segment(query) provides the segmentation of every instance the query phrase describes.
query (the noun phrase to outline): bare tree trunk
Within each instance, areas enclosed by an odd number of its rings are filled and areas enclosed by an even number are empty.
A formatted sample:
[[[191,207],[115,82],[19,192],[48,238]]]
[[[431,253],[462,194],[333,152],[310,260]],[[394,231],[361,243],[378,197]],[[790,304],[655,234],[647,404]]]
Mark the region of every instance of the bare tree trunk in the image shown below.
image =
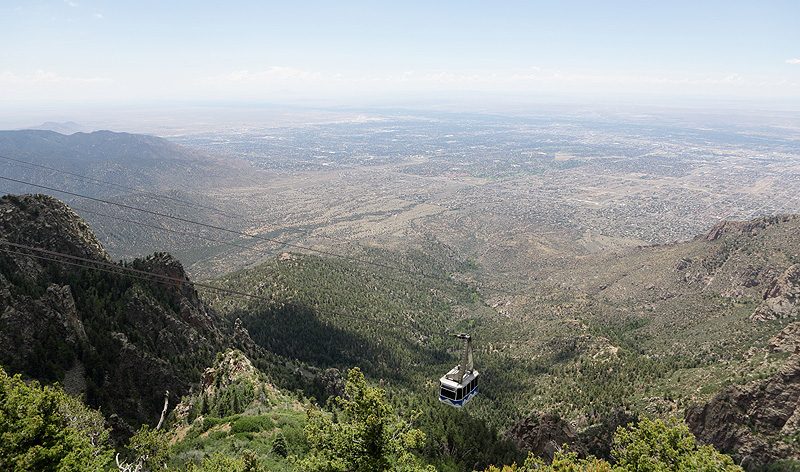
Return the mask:
[[[168,400],[169,392],[168,389],[165,393],[164,407],[163,408],[160,419],[155,429],[155,430],[159,430],[161,427],[166,416],[168,408]]]

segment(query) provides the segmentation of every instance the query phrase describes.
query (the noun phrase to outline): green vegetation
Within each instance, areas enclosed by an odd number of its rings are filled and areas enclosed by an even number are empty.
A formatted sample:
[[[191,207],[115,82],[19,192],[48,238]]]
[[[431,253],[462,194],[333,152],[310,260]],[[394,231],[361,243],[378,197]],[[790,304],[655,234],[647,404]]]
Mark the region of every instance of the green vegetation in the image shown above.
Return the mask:
[[[230,351],[220,355],[213,368],[214,382],[205,386],[194,396],[185,398],[170,417],[180,439],[172,448],[170,466],[178,469],[200,464],[215,454],[238,455],[249,449],[260,465],[270,470],[288,470],[294,467],[286,458],[302,462],[310,455],[321,454],[319,438],[335,436],[339,433],[369,433],[347,423],[358,423],[371,415],[382,424],[376,427],[392,434],[392,440],[378,448],[384,451],[392,464],[398,462],[396,437],[407,437],[405,444],[414,443],[414,461],[432,465],[440,471],[458,471],[476,466],[485,467],[492,463],[509,463],[523,458],[511,442],[499,439],[499,432],[482,420],[442,405],[433,397],[371,387],[359,369],[352,370],[347,381],[337,396],[328,400],[323,410],[305,397],[283,393],[270,387],[265,376],[248,365],[241,352]],[[253,387],[252,401],[244,406],[244,413],[223,417],[214,416],[224,392],[246,383]],[[355,401],[366,404],[357,408]],[[418,431],[409,436],[410,429]]]
[[[385,392],[367,385],[361,372],[356,368],[349,372],[346,388],[346,398],[337,397],[338,406],[343,410],[342,421],[334,423],[326,414],[312,410],[308,410],[308,423],[305,429],[311,451],[306,457],[297,461],[297,467],[303,471],[329,472],[342,471],[377,472],[394,470],[411,472],[424,470],[410,450],[421,448],[425,438],[421,431],[410,427],[417,413],[411,412],[409,420],[401,421],[392,412],[392,407],[385,402]],[[429,466],[428,471],[435,470]]]
[[[557,453],[551,465],[545,463],[540,459],[530,455],[523,466],[488,467],[485,472],[629,472],[743,472],[742,468],[734,464],[730,457],[720,453],[710,446],[699,446],[685,424],[673,418],[667,421],[643,419],[636,425],[629,428],[618,428],[614,441],[614,456],[616,464],[592,457],[581,459],[573,452]]]
[[[450,247],[427,236],[401,249],[355,248],[353,260],[284,253],[254,268],[226,276],[212,283],[261,296],[257,301],[224,294],[206,295],[207,310],[189,284],[160,284],[125,275],[45,263],[26,272],[27,257],[0,253],[1,301],[14,309],[3,313],[44,315],[17,318],[32,325],[30,329],[0,331],[3,343],[17,345],[29,351],[3,351],[0,364],[49,384],[82,377],[87,404],[119,414],[133,426],[153,424],[166,387],[183,398],[168,420],[176,435],[141,427],[121,456],[130,464],[179,470],[234,470],[417,469],[429,466],[449,472],[522,462],[519,450],[502,433],[521,418],[552,414],[572,422],[579,435],[595,435],[583,444],[598,458],[584,461],[571,454],[560,455],[552,467],[643,467],[650,457],[652,470],[680,455],[699,467],[726,460],[696,446],[678,425],[669,424],[662,430],[643,419],[639,430],[617,430],[616,443],[606,438],[618,423],[609,419],[662,418],[681,414],[688,405],[707,399],[723,387],[773,375],[790,354],[759,350],[788,320],[771,320],[755,325],[748,319],[758,302],[753,296],[764,272],[785,263],[788,249],[770,252],[764,240],[737,233],[731,237],[632,250],[610,260],[587,255],[587,265],[569,274],[556,266],[537,281],[518,281],[531,292],[518,294],[488,289],[473,281],[488,280],[481,259],[460,258]],[[459,361],[460,345],[447,334],[463,331],[475,335],[475,365],[481,372],[480,394],[462,411],[446,407],[436,400],[436,380]],[[127,264],[142,270],[180,271],[179,264],[164,253]],[[597,278],[586,277],[586,267],[597,269]],[[236,351],[217,352],[232,345],[248,353]],[[94,431],[104,431],[102,421],[95,421]],[[67,429],[87,432],[76,422]],[[670,449],[659,452],[655,448],[664,442]],[[352,371],[346,384],[340,372]],[[100,415],[88,409],[77,416]],[[793,438],[778,438],[793,447]]]
[[[275,301],[269,304],[216,295],[213,303],[224,316],[241,318],[254,340],[287,358],[295,358],[308,365],[343,369],[360,364],[366,376],[384,381],[391,404],[399,409],[422,411],[416,426],[427,435],[423,455],[439,469],[453,470],[518,460],[514,448],[503,446],[498,433],[531,412],[553,413],[582,423],[588,432],[601,428],[609,415],[621,408],[635,415],[664,417],[681,414],[686,406],[708,398],[725,385],[770,376],[781,363],[781,354],[770,354],[754,360],[742,359],[741,353],[758,339],[769,337],[787,323],[779,321],[751,327],[752,304],[731,302],[719,297],[687,296],[662,301],[672,312],[660,318],[649,313],[620,316],[637,310],[630,302],[572,297],[560,289],[541,299],[541,310],[560,310],[570,304],[576,319],[535,319],[522,326],[503,318],[484,304],[480,295],[446,276],[444,254],[427,260],[428,272],[442,277],[416,278],[407,273],[392,277],[376,266],[290,253],[252,269],[232,274],[216,281],[240,289],[245,287]],[[458,345],[443,332],[472,332],[476,340],[476,366],[482,373],[480,393],[463,415],[452,416],[435,401],[435,380],[458,361]],[[319,382],[307,382],[303,391],[325,405],[328,394]],[[320,375],[312,369],[294,373],[297,382]],[[611,459],[609,447],[599,444],[592,450],[606,460]],[[420,266],[427,264],[421,260],[408,264]],[[384,319],[395,326],[382,325]],[[737,342],[729,341],[736,332]]]
[[[28,340],[17,339],[17,345],[31,345],[31,352],[0,351],[0,363],[12,372],[18,372],[46,383],[63,382],[66,371],[78,362],[85,368],[85,402],[93,407],[115,412],[136,426],[151,421],[163,403],[163,390],[154,389],[152,384],[142,382],[142,369],[153,366],[140,365],[135,369],[119,368],[120,363],[131,362],[122,351],[129,342],[143,357],[169,359],[168,374],[173,383],[165,388],[181,385],[173,379],[196,379],[221,347],[215,343],[213,336],[194,338],[172,336],[166,343],[162,331],[173,329],[181,318],[180,294],[159,284],[122,274],[85,268],[66,270],[58,264],[44,264],[45,274],[38,277],[23,276],[17,261],[3,252],[0,256],[0,275],[11,281],[12,299],[17,312],[39,314],[25,323],[33,323],[34,329],[25,330],[32,338]],[[62,326],[64,322],[49,317],[53,311],[47,308],[63,300],[73,300],[83,331],[77,334]],[[144,267],[145,259],[128,263],[135,267]],[[57,291],[64,286],[68,286],[62,297]],[[18,338],[21,334],[11,332],[9,336]]]
[[[256,471],[267,470],[340,471],[404,471],[463,470],[455,463],[426,466],[426,435],[420,428],[421,411],[393,409],[384,390],[369,386],[358,368],[349,371],[344,397],[336,397],[334,411],[326,413],[310,406],[306,412],[306,418],[292,424],[291,413],[249,416],[236,415],[225,418],[198,418],[190,430],[202,425],[200,434],[187,434],[173,446],[168,445],[174,433],[142,427],[130,440],[121,467],[142,470],[163,470],[169,462],[169,470],[204,471]],[[9,377],[0,369],[0,466],[17,470],[100,470],[111,463],[112,451],[108,444],[108,432],[99,412],[87,408],[57,387],[41,387],[35,382],[27,386],[18,376]],[[730,458],[707,446],[699,446],[685,424],[672,419],[666,421],[644,419],[633,426],[618,428],[613,441],[612,454],[615,464],[597,458],[579,459],[575,453],[558,453],[550,465],[531,455],[522,466],[484,466],[488,472],[569,471],[659,472],[678,471],[741,471]],[[438,434],[449,435],[453,449],[476,447],[450,435],[466,425],[451,422],[442,424]],[[302,447],[296,448],[299,426],[303,424]]]
[[[84,406],[81,402],[67,395],[58,387],[42,387],[34,380],[29,386],[17,375],[10,377],[0,367],[0,469],[22,471],[93,471],[101,469],[111,460],[112,453],[108,443],[109,433],[101,414]]]
[[[728,456],[720,453],[711,446],[701,446],[696,443],[695,438],[686,425],[672,418],[667,422],[660,420],[650,420],[645,418],[629,429],[619,428],[615,437],[613,454],[622,470],[634,470],[643,472],[684,471],[710,472],[719,471],[741,471],[740,467],[734,465],[733,460]]]
[[[152,429],[147,425],[143,425],[130,439],[128,445],[128,454],[131,458],[130,464],[134,470],[153,471],[163,469],[171,454],[168,443],[169,439],[169,433],[165,430]]]

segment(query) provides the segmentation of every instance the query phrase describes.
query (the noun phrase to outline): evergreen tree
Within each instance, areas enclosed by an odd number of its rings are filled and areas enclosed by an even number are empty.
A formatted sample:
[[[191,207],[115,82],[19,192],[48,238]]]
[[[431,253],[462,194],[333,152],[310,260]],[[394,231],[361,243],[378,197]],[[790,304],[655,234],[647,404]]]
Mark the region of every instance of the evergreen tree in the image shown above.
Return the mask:
[[[345,398],[337,397],[337,402],[343,411],[342,422],[334,423],[323,413],[308,409],[308,424],[305,429],[307,439],[312,449],[306,457],[296,462],[298,470],[313,472],[355,471],[360,472],[401,471],[424,471],[410,451],[423,445],[424,433],[412,428],[409,423],[399,420],[385,400],[385,392],[381,389],[369,387],[359,368],[350,370],[345,389]]]
[[[59,387],[41,387],[35,380],[28,386],[19,375],[10,378],[0,367],[0,470],[31,471],[98,471],[111,461],[112,451],[107,445],[109,433],[99,412],[90,409],[68,395]]]
[[[123,471],[148,472],[163,469],[170,456],[170,448],[168,442],[169,438],[168,433],[164,430],[151,429],[148,425],[144,425],[130,438],[128,447],[134,459],[131,464],[120,464],[118,460],[118,468]]]
[[[281,457],[287,457],[288,449],[284,435],[280,431],[274,439],[272,443],[272,452]]]
[[[579,459],[576,453],[557,453],[551,465],[546,464],[539,458],[530,455],[522,466],[515,464],[500,468],[492,466],[484,472],[684,472],[743,472],[742,468],[734,464],[730,456],[720,453],[711,446],[699,446],[685,424],[673,418],[668,421],[644,419],[636,425],[629,428],[619,427],[614,438],[614,454],[619,462],[613,466],[604,460],[593,457],[586,459]]]

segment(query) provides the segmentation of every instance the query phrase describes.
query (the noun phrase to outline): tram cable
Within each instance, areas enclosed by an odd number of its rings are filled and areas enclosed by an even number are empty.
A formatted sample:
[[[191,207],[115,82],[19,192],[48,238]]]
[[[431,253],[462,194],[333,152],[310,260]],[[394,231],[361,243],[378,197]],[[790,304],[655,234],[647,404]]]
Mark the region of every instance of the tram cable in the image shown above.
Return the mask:
[[[163,227],[149,224],[121,217],[114,216],[77,206],[69,205],[73,209],[81,212],[119,221],[130,223],[135,225],[186,236],[193,237],[211,242],[219,243],[224,245],[238,247],[244,249],[253,250],[253,247],[236,243],[236,242],[210,238],[202,235]]]
[[[206,228],[246,237],[314,253],[389,270],[395,272],[400,272],[408,275],[421,277],[442,282],[458,282],[451,278],[438,276],[420,271],[415,271],[399,267],[359,258],[340,254],[330,251],[288,242],[218,226],[160,212],[137,207],[130,205],[68,191],[52,187],[3,176],[0,179],[64,194],[155,216],[195,225]],[[148,225],[144,223],[127,220],[132,223],[153,228],[222,243],[226,242],[205,237],[191,233]],[[524,295],[516,291],[507,290],[497,287],[490,287],[480,284],[476,284],[478,289],[483,289],[515,296]],[[376,273],[375,275],[385,279],[399,282],[403,280],[383,274]],[[123,218],[104,215],[110,218],[119,219]],[[240,246],[232,242],[226,244]],[[254,250],[245,246],[241,246],[251,250]]]
[[[65,253],[31,246],[0,239],[0,245],[35,252],[40,254],[31,254],[12,250],[8,248],[0,248],[1,252],[28,257],[83,268],[118,274],[122,272],[127,276],[142,280],[149,280],[153,278],[163,282],[171,282],[191,286],[197,289],[232,295],[266,302],[273,304],[289,306],[301,309],[308,309],[326,315],[353,319],[400,329],[410,329],[419,334],[430,336],[446,335],[452,335],[447,328],[444,332],[426,330],[416,326],[399,324],[367,317],[338,312],[317,306],[278,300],[274,298],[226,288],[204,283],[173,277],[166,275],[125,266],[111,262],[95,260]],[[512,342],[529,339],[520,337],[506,339]]]
[[[371,261],[367,261],[323,250],[275,239],[231,229],[216,225],[201,222],[152,210],[145,209],[126,204],[89,196],[52,187],[11,178],[0,175],[0,179],[31,186],[93,201],[143,213],[195,225],[206,228],[225,232],[278,244],[284,246],[347,260],[359,262],[387,269],[396,270],[403,270],[400,268]]]
[[[142,190],[87,176],[61,169],[6,156],[0,155],[0,159],[11,161],[19,164],[13,164],[23,168],[22,164],[48,170],[53,175],[60,173],[76,177],[80,179],[100,183],[107,186],[134,192],[133,196],[137,194],[160,198],[179,203],[190,208],[194,208],[207,209],[213,211],[222,216],[233,218],[245,219],[254,222],[262,222],[265,220],[254,219],[250,216],[224,211],[219,209],[172,197],[155,193],[146,192]],[[327,236],[321,237],[343,244],[348,244],[348,242],[336,240]],[[539,199],[561,201],[557,198],[540,196]],[[558,231],[549,231],[547,232],[539,232],[536,234],[558,234]],[[121,219],[108,215],[100,215],[112,219]],[[91,212],[90,210],[84,209],[81,211]],[[348,258],[345,256],[337,255],[341,258]],[[453,208],[443,207],[449,210],[453,210]],[[26,183],[29,185],[37,185],[32,183]],[[305,248],[309,251],[314,249]],[[429,275],[422,274],[424,277]],[[174,232],[174,230],[167,230]]]
[[[447,334],[441,333],[426,332],[415,327],[405,326],[381,320],[343,313],[338,313],[330,310],[287,302],[280,302],[270,298],[245,292],[210,285],[121,265],[109,262],[95,260],[0,239],[0,245],[9,246],[0,249],[0,253],[30,257],[55,263],[116,274],[122,273],[126,276],[141,280],[150,280],[155,279],[161,282],[178,283],[180,287],[187,285],[195,289],[204,289],[268,302],[272,304],[277,303],[283,306],[292,306],[331,316],[345,317],[363,322],[374,323],[406,331],[410,328],[420,334],[426,334],[430,336]],[[465,340],[461,362],[439,379],[438,398],[440,402],[453,407],[460,408],[464,406],[477,394],[479,373],[473,366],[471,335],[464,333],[450,335]],[[19,251],[18,249],[40,253],[32,254]]]
[[[144,212],[189,223],[238,234],[255,239],[262,239],[272,243],[318,253],[337,258],[383,267],[388,269],[440,281],[453,281],[453,279],[415,271],[364,260],[350,256],[345,256],[331,251],[319,250],[304,246],[281,241],[273,239],[207,224],[170,215],[163,214],[118,203],[27,182],[18,181],[4,177],[0,178],[59,192],[104,203]],[[23,164],[48,170],[54,173],[62,173],[106,185],[160,198],[159,194],[146,193],[133,188],[59,169],[18,159],[0,155],[0,158]],[[155,226],[118,217],[102,214],[84,209],[83,211],[98,214],[104,217],[179,234],[251,250],[255,248],[243,246],[234,242],[229,242],[217,240],[196,234]],[[209,209],[223,216],[230,217],[249,218],[243,215],[229,214],[217,209],[166,196],[164,198],[190,207]],[[475,288],[516,296],[523,295],[518,291],[508,290],[498,287],[491,287],[478,283],[472,283]],[[390,280],[398,281],[398,279],[379,275]]]
[[[161,194],[143,191],[143,190],[87,176],[69,171],[6,156],[0,154],[0,159],[15,162],[17,166],[24,168],[24,165],[44,169],[49,171],[53,174],[66,174],[87,181],[103,185],[107,187],[133,192],[132,195],[142,195],[181,204],[188,207],[200,208],[211,211],[219,215],[231,218],[247,218],[243,215],[224,211],[214,207],[200,204]]]
[[[243,297],[275,304],[290,306],[303,309],[308,309],[328,315],[349,318],[372,323],[380,324],[394,328],[413,329],[422,334],[432,335],[441,333],[426,332],[414,327],[401,325],[386,321],[338,312],[288,301],[281,301],[273,298],[193,281],[124,266],[110,262],[95,260],[56,251],[31,246],[0,239],[0,245],[36,252],[43,255],[30,254],[6,249],[0,249],[4,252],[85,268],[98,270],[110,273],[117,273],[124,272],[129,276],[140,279],[147,280],[154,278],[160,281],[178,283],[196,288]],[[60,260],[55,257],[69,259],[69,261]]]
[[[45,189],[120,207],[182,222],[264,241],[328,256],[384,268],[390,270],[440,281],[455,281],[451,278],[440,277],[420,271],[413,271],[399,267],[340,254],[331,251],[319,249],[235,230],[205,223],[112,201],[11,178],[0,176],[1,179]],[[220,209],[154,193],[144,192],[138,189],[48,166],[6,156],[0,155],[0,159],[14,162],[14,165],[26,165],[47,170],[53,173],[60,173],[115,188],[131,191],[136,193],[179,203],[188,207],[207,209],[225,217],[232,217],[249,218],[243,215],[227,212]],[[183,231],[151,225],[141,222],[82,209],[88,213],[93,213],[107,218],[165,231],[250,250],[255,250],[255,248],[242,245],[232,241],[225,241]],[[508,295],[519,296],[523,294],[518,291],[508,290],[498,287],[489,287],[483,284],[472,283],[475,288]],[[751,217],[769,205],[765,204],[750,213]],[[785,208],[791,201],[799,197],[789,197],[781,208]],[[396,281],[400,280],[382,274],[375,274],[381,277]],[[733,214],[733,211],[720,219],[725,220]],[[720,202],[712,202],[705,207],[708,208]]]

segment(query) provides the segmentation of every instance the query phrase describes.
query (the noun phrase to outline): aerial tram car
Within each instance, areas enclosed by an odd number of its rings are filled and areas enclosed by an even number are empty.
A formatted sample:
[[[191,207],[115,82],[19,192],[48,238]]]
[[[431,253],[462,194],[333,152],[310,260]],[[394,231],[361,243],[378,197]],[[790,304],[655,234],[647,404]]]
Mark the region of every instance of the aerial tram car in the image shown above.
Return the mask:
[[[459,408],[465,405],[477,394],[478,388],[478,380],[479,372],[473,368],[473,355],[471,343],[471,335],[464,333],[460,333],[452,336],[463,340],[463,350],[461,363],[456,366],[441,378],[439,384],[439,399],[441,402],[454,407]]]

